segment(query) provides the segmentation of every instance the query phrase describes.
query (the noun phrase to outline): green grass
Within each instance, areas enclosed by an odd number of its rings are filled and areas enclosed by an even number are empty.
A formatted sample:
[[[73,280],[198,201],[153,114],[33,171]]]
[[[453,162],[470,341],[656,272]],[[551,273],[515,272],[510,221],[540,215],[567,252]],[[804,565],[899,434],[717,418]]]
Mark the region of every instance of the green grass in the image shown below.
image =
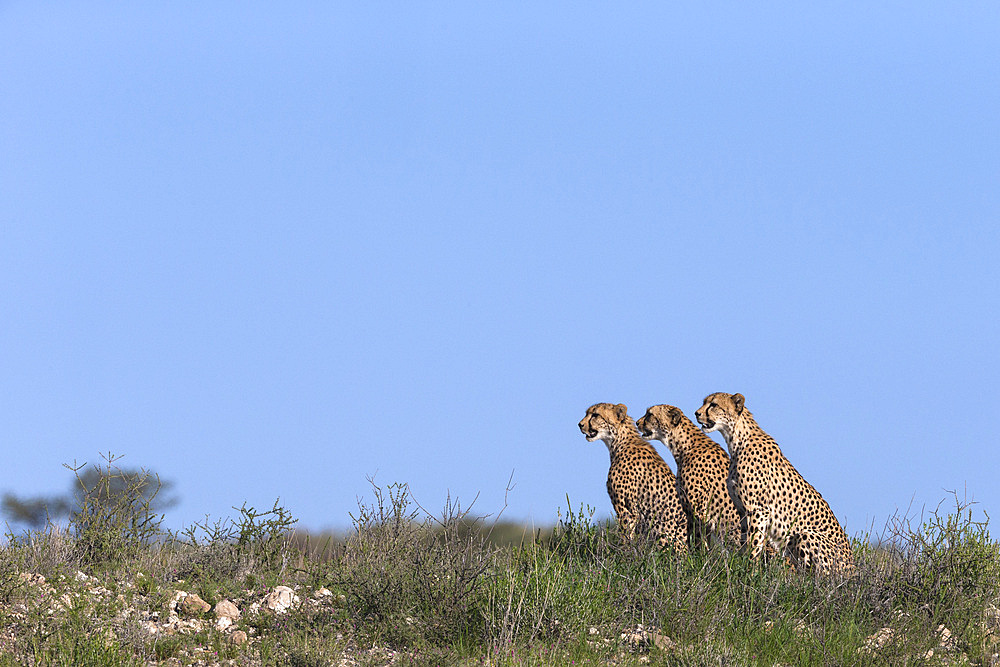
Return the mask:
[[[405,484],[374,490],[374,502],[353,514],[355,530],[340,539],[312,540],[293,532],[294,519],[277,503],[266,512],[241,506],[236,520],[198,524],[179,534],[160,531],[157,520],[123,511],[134,504],[91,498],[84,524],[9,537],[0,552],[0,665],[331,665],[348,656],[359,665],[713,665],[795,665],[996,664],[1000,611],[1000,550],[982,522],[958,501],[952,511],[936,511],[916,526],[894,519],[882,535],[854,539],[857,573],[850,578],[825,578],[788,570],[781,562],[755,562],[741,554],[712,549],[681,556],[643,542],[623,544],[611,522],[595,522],[589,512],[560,511],[556,529],[537,532],[489,523],[449,503],[441,516],[430,516],[412,502]],[[196,593],[211,604],[229,598],[243,612],[235,627],[249,635],[247,644],[234,644],[229,633],[215,629],[211,612],[184,630],[149,634],[145,626],[165,621],[175,589]],[[278,584],[294,587],[303,601],[286,614],[275,616],[252,607]],[[866,641],[884,628],[891,628],[892,640],[866,652]],[[24,573],[45,576],[45,585],[25,578]],[[943,648],[940,625],[951,633]]]

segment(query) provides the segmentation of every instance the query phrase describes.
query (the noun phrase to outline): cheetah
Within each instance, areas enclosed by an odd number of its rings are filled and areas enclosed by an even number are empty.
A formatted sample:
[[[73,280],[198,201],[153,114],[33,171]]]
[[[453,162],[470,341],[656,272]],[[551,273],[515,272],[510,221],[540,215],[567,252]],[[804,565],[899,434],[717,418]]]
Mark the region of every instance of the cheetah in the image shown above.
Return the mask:
[[[735,547],[743,543],[740,537],[740,518],[735,505],[728,492],[726,483],[729,469],[729,456],[723,448],[699,429],[679,408],[668,405],[656,405],[649,408],[643,417],[636,422],[642,437],[661,441],[669,448],[677,464],[677,490],[682,506],[687,514],[690,539],[695,546],[727,544]]]
[[[683,510],[677,493],[675,476],[653,446],[639,435],[635,423],[628,415],[626,406],[622,404],[597,403],[589,408],[578,426],[588,441],[603,440],[609,449],[610,461],[607,488],[622,534],[627,540],[639,535],[651,534],[657,538],[661,546],[671,545],[679,551],[687,551],[687,518]]]
[[[709,395],[694,415],[706,432],[720,431],[729,447],[730,463],[727,485],[745,524],[748,545],[753,558],[758,558],[769,542],[797,567],[812,568],[821,573],[837,571],[849,575],[855,566],[849,538],[827,503],[816,489],[803,478],[783,454],[774,439],[761,429],[745,405],[744,395],[719,392]]]

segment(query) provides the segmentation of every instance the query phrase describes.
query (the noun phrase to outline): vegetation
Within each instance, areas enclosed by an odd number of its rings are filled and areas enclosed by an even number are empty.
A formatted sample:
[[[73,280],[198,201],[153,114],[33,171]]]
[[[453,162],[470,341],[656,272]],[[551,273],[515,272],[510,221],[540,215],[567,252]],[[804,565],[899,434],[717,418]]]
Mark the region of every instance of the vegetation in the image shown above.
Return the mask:
[[[74,478],[68,493],[64,495],[23,498],[11,493],[5,493],[0,501],[0,510],[8,521],[23,524],[34,530],[43,528],[49,523],[93,508],[86,504],[96,498],[105,510],[110,510],[109,500],[129,498],[131,502],[144,505],[146,516],[154,516],[176,504],[176,497],[168,497],[167,493],[173,486],[172,482],[161,480],[157,474],[145,469],[125,469],[117,465],[118,458],[109,453],[104,458],[104,464],[89,466],[85,463],[64,466],[73,473]],[[131,508],[131,512],[136,515],[144,513],[138,508]]]
[[[354,530],[343,538],[318,540],[295,534],[293,517],[277,502],[266,512],[242,505],[236,519],[202,523],[176,534],[162,530],[142,484],[131,484],[111,493],[92,486],[65,529],[50,525],[9,537],[0,552],[0,666],[7,665],[498,665],[712,665],[997,664],[1000,636],[1000,550],[982,521],[957,499],[951,511],[936,510],[916,526],[904,518],[891,521],[882,535],[855,539],[857,574],[849,579],[821,578],[788,570],[782,561],[755,563],[742,554],[713,550],[682,557],[644,542],[623,544],[612,523],[593,521],[593,511],[562,509],[555,529],[513,540],[496,538],[502,524],[476,517],[449,500],[440,514],[431,514],[414,503],[405,484],[373,489],[373,500],[353,513]],[[212,606],[229,599],[242,613],[231,628],[216,628],[215,612],[179,605],[185,593]],[[271,612],[263,601],[279,584],[293,588],[300,598],[287,612]]]

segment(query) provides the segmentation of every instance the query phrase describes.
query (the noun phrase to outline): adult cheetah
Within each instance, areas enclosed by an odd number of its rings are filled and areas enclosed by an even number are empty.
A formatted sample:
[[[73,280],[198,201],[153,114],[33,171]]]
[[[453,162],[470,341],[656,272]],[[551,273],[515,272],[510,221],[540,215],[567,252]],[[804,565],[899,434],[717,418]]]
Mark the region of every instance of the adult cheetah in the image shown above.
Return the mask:
[[[650,534],[657,537],[661,546],[670,545],[681,552],[687,550],[687,520],[677,493],[675,476],[653,446],[639,435],[635,423],[628,415],[626,406],[622,404],[597,403],[589,408],[578,426],[588,441],[603,440],[609,449],[610,461],[607,488],[622,535],[631,540],[636,534]]]
[[[695,414],[706,432],[719,431],[727,442],[731,459],[727,483],[738,510],[746,518],[747,540],[754,558],[759,557],[768,542],[790,559],[793,564],[823,572],[839,571],[847,574],[853,570],[854,562],[849,539],[827,503],[816,489],[803,478],[783,454],[774,439],[761,429],[745,405],[744,395],[719,392],[709,395]]]
[[[636,424],[643,437],[662,441],[672,453],[677,464],[677,490],[682,505],[689,519],[688,527],[692,542],[696,546],[727,543],[734,546],[742,544],[740,533],[740,519],[735,505],[728,492],[726,483],[730,463],[729,456],[723,448],[699,429],[679,408],[669,405],[656,405],[649,408]]]

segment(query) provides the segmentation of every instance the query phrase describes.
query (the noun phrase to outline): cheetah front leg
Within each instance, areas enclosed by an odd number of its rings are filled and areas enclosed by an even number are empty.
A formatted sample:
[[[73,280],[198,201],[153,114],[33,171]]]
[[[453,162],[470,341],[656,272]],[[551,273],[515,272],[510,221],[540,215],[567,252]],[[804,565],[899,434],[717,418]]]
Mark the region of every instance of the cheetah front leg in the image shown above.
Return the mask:
[[[620,533],[625,540],[630,541],[634,540],[637,523],[637,517],[631,512],[624,507],[616,511],[618,524]]]
[[[638,519],[637,515],[629,509],[626,494],[622,493],[618,485],[613,483],[609,477],[607,488],[617,520],[620,535],[624,540],[631,541],[634,537],[636,530]]]
[[[689,519],[683,512],[672,521],[661,525],[661,536],[659,541],[660,547],[672,546],[679,553],[689,553]]]
[[[769,513],[766,510],[760,509],[748,510],[746,515],[747,533],[746,537],[751,556],[754,560],[759,558],[768,544],[768,532],[771,521]]]
[[[739,518],[737,528],[738,533],[735,538],[738,540],[737,549],[741,552],[746,551],[749,539],[749,529],[748,522],[749,520],[747,515],[744,511]]]

